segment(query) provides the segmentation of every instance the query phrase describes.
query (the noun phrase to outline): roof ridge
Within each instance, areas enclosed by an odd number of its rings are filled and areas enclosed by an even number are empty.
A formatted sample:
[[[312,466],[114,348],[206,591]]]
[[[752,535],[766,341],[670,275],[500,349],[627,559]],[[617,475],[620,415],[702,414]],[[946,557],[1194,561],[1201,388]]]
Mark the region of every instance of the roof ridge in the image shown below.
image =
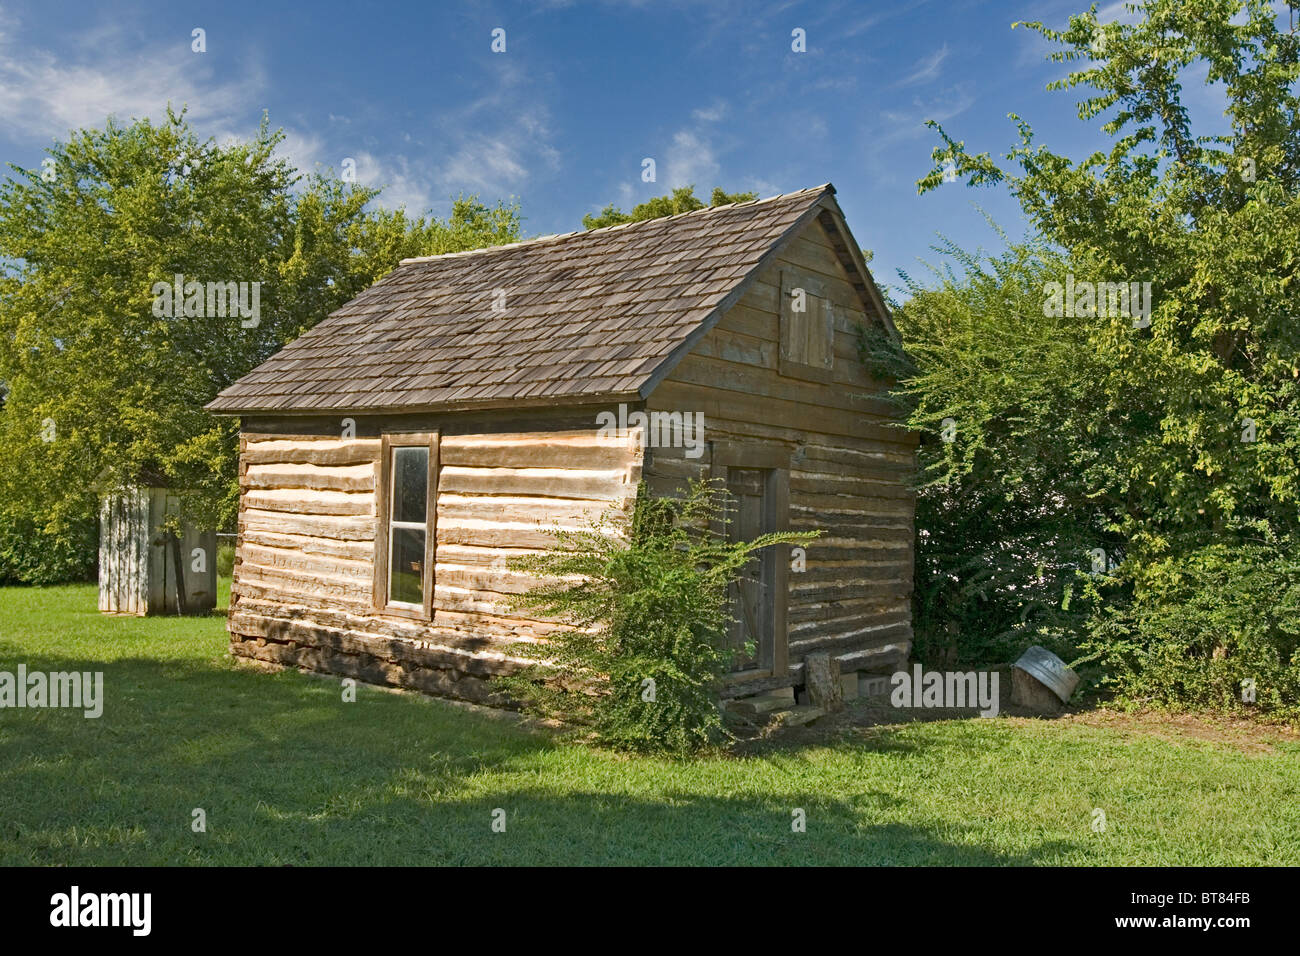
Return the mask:
[[[829,181],[821,185],[772,196],[716,206],[705,206],[701,208],[652,219],[627,222],[585,230],[575,230],[565,233],[544,235],[505,244],[427,256],[410,257],[399,260],[399,265],[413,264],[473,255],[553,242],[557,242],[579,235],[592,235],[637,227],[669,220],[711,213],[742,206],[759,205],[810,193],[835,192],[834,187]]]

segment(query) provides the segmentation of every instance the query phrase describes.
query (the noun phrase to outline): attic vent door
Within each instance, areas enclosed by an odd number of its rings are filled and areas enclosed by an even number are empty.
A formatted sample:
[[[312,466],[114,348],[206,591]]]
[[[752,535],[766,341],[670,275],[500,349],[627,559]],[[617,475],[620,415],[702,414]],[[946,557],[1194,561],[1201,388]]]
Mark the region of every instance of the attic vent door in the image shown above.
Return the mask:
[[[829,297],[826,280],[801,271],[786,269],[781,274],[779,375],[821,382],[829,382],[834,358],[834,309]]]
[[[767,548],[760,552],[743,570],[740,579],[731,585],[731,620],[727,643],[734,652],[731,668],[733,672],[766,669],[773,667],[776,578],[775,549]],[[750,540],[776,529],[770,493],[769,469],[729,467],[727,471],[727,486],[733,509],[727,535],[731,541]]]

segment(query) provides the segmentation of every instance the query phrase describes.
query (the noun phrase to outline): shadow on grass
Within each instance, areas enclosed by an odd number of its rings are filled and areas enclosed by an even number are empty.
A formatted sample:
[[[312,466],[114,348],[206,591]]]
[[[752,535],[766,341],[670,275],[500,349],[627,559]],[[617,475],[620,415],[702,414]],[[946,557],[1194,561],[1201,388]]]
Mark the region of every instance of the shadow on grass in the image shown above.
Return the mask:
[[[1014,865],[1050,862],[1073,847],[1050,841],[1018,854],[978,847],[979,827],[949,822],[939,829],[895,822],[909,811],[907,797],[823,773],[815,759],[787,751],[748,758],[715,758],[684,763],[632,758],[565,744],[502,719],[410,695],[396,695],[359,685],[356,703],[343,703],[339,684],[290,672],[265,675],[218,660],[122,658],[105,662],[45,655],[25,660],[29,670],[103,670],[105,699],[103,717],[88,721],[76,710],[0,710],[0,863],[87,864],[795,864],[885,864]],[[915,746],[882,728],[852,749],[906,760]],[[794,809],[806,813],[807,832],[791,831]],[[192,830],[196,808],[206,816],[206,833]]]

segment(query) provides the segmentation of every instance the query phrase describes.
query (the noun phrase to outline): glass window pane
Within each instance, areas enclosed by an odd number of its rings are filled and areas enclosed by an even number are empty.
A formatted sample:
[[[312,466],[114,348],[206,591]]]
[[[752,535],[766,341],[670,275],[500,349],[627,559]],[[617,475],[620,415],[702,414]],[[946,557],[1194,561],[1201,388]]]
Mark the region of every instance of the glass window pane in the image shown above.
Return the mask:
[[[390,581],[389,600],[419,605],[423,603],[423,587],[425,552],[425,530],[393,528],[389,560],[390,568]]]
[[[393,450],[393,474],[391,520],[402,522],[424,523],[426,519],[428,463],[428,447],[398,447]]]

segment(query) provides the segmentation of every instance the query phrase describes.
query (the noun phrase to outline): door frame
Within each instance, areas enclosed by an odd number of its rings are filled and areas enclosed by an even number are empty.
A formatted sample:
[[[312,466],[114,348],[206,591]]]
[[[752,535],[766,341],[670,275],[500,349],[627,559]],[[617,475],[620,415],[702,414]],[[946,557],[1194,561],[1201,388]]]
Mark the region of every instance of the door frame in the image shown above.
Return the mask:
[[[764,493],[766,504],[765,525],[775,531],[790,530],[789,481],[791,450],[785,445],[767,442],[710,441],[710,478],[721,483],[714,486],[726,489],[727,469],[732,467],[762,469],[767,471]],[[773,636],[772,665],[728,674],[724,682],[731,683],[771,677],[781,678],[788,675],[788,599],[789,545],[776,545],[773,557],[774,562],[772,606],[772,626]]]

